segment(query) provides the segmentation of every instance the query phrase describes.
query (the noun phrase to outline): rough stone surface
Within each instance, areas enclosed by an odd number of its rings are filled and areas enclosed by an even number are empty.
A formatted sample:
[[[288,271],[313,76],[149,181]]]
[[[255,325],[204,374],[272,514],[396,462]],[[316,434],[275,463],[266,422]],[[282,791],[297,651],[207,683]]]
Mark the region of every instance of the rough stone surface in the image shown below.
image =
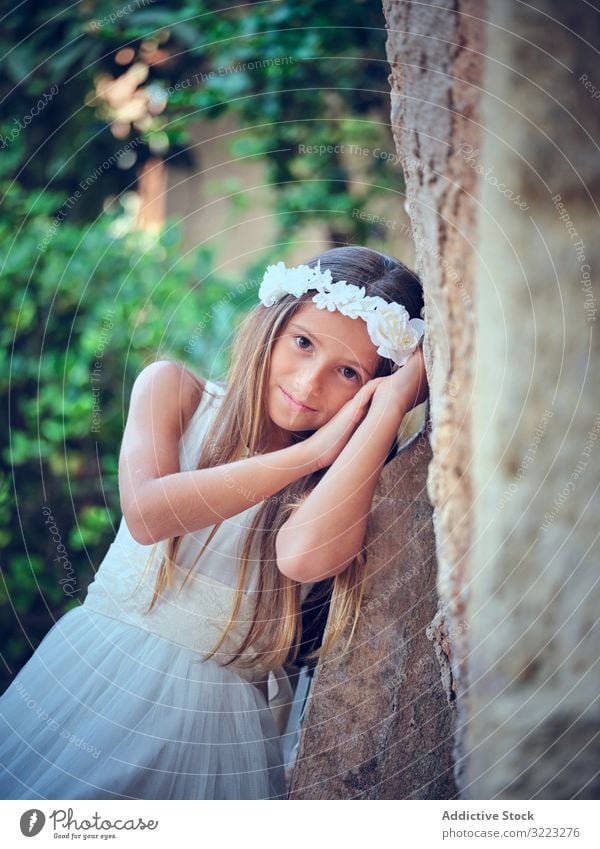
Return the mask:
[[[444,615],[439,632],[448,645],[456,697],[455,776],[462,798],[597,798],[600,794],[597,612],[600,606],[597,567],[592,561],[597,539],[600,408],[592,379],[598,358],[598,296],[592,276],[600,261],[597,199],[600,195],[600,78],[597,61],[600,44],[598,11],[590,5],[543,0],[537,4],[385,1],[391,74],[393,131],[407,177],[407,195],[426,298],[428,329],[426,352],[431,391],[433,459],[429,478],[439,565],[438,586]]]
[[[458,697],[459,728],[463,728],[463,697],[468,691],[467,667],[469,626],[465,612],[469,591],[469,552],[472,541],[472,420],[475,329],[474,308],[478,174],[460,151],[478,147],[481,133],[478,110],[483,69],[483,42],[482,3],[444,0],[435,3],[383,1],[388,30],[387,51],[390,67],[392,129],[406,177],[408,206],[416,245],[417,267],[424,283],[428,331],[424,347],[430,384],[433,459],[429,472],[428,489],[434,512],[439,569],[437,582],[445,618],[452,671]],[[456,761],[463,764],[463,735],[456,734]]]
[[[365,542],[369,551],[368,576],[361,618],[347,655],[331,654],[317,667],[298,757],[291,783],[290,799],[399,799],[452,798],[455,794],[451,756],[454,709],[446,636],[437,608],[436,565],[431,510],[426,490],[426,470],[431,455],[427,434],[421,434],[385,466],[375,493]]]
[[[474,390],[475,476],[475,529],[468,616],[472,648],[469,664],[470,695],[463,796],[473,798],[599,798],[600,706],[598,699],[598,611],[600,607],[597,554],[600,405],[597,384],[598,354],[598,291],[593,290],[592,275],[599,266],[600,128],[599,15],[591,5],[555,2],[490,4],[482,121],[485,131],[478,160],[490,175],[482,180],[476,325],[480,349]],[[522,210],[493,183],[492,175],[528,207]]]

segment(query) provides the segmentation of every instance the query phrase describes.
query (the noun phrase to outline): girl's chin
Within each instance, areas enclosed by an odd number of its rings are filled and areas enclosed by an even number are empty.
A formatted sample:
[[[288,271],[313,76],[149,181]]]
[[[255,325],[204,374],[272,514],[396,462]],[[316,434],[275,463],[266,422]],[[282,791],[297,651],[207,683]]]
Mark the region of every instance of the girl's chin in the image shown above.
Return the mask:
[[[307,430],[296,430],[292,431],[292,434],[297,436],[303,439],[307,438],[311,435],[316,432],[316,429],[311,429]]]
[[[293,420],[277,416],[271,418],[271,422],[276,431],[282,436],[285,434],[292,438],[295,441],[306,438],[316,431],[319,427],[306,427],[305,423],[295,422]]]
[[[273,437],[269,445],[262,452],[268,453],[283,449],[297,444],[303,441],[313,434],[315,431],[305,431],[293,430],[290,428],[284,428],[276,425],[278,429],[277,435]]]
[[[311,434],[315,432],[319,428],[304,429],[290,425],[280,425],[275,422],[274,423],[279,430],[287,433],[291,435],[298,435],[304,437]]]

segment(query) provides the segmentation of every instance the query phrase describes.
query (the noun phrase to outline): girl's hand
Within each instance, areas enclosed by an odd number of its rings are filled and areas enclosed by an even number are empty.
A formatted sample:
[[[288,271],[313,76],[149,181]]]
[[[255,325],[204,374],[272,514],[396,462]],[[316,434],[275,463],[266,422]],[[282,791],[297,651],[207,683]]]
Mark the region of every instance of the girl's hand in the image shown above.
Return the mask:
[[[398,415],[400,424],[403,416],[414,407],[424,402],[428,395],[428,386],[423,353],[421,347],[417,347],[405,365],[389,376],[382,378],[374,393],[371,408],[377,410],[378,415],[383,412]]]
[[[364,384],[354,397],[349,401],[324,425],[307,438],[303,443],[312,454],[315,470],[329,466],[335,461],[366,414],[373,395],[382,381],[390,380],[387,376],[370,380]]]

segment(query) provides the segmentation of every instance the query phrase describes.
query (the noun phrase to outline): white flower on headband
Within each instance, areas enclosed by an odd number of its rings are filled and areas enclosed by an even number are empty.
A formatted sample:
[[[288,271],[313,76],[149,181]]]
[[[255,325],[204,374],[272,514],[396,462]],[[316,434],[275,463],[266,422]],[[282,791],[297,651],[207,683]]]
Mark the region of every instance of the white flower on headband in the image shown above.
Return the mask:
[[[324,285],[312,299],[319,309],[327,309],[331,312],[337,309],[344,314],[349,316],[355,318],[361,308],[362,302],[365,296],[365,288],[349,284],[345,280]]]
[[[371,340],[377,346],[377,353],[384,357],[391,359],[399,366],[403,366],[417,346],[424,332],[425,322],[421,319],[410,319],[406,309],[403,305],[383,301],[375,311],[365,313],[365,317]]]
[[[259,290],[259,298],[265,306],[271,306],[288,293],[298,297],[306,293],[309,289],[316,288],[321,285],[331,284],[331,274],[329,270],[321,272],[319,266],[315,269],[305,265],[301,265],[288,270],[282,261],[275,265],[269,266],[264,275]]]
[[[360,317],[366,322],[369,335],[380,356],[389,358],[399,366],[403,366],[416,348],[424,332],[425,322],[421,319],[410,319],[405,306],[392,302],[388,302],[378,296],[366,296],[365,289],[343,281],[333,282],[330,270],[320,271],[320,261],[315,268],[303,265],[288,269],[282,261],[267,268],[259,289],[259,300],[268,308],[289,293],[299,298],[311,289],[317,289],[317,294],[311,299],[319,309],[336,310],[353,319]]]

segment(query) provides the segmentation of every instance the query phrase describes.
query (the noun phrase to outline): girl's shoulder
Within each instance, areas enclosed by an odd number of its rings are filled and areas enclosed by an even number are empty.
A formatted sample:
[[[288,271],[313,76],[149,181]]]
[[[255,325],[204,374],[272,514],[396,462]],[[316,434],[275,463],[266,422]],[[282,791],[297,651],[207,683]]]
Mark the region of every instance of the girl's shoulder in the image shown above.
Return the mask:
[[[153,397],[161,407],[161,401],[165,402],[164,409],[173,409],[173,405],[169,401],[176,397],[180,420],[181,431],[185,428],[197,409],[206,393],[210,395],[224,393],[225,388],[222,384],[210,381],[196,374],[188,367],[177,360],[156,360],[144,367],[135,380],[132,397],[143,395],[147,397]]]

